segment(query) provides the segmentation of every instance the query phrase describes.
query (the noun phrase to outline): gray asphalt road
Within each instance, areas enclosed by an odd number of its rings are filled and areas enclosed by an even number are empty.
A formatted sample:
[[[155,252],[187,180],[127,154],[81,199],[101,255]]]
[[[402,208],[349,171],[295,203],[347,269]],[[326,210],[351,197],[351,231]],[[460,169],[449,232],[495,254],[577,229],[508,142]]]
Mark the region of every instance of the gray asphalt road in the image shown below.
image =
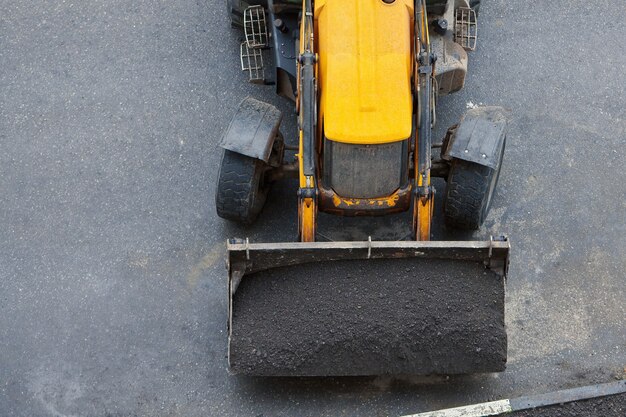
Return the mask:
[[[507,299],[507,321],[510,337],[510,366],[504,374],[451,378],[247,379],[228,375],[226,367],[226,288],[223,240],[234,235],[274,241],[295,238],[295,187],[289,183],[275,192],[258,225],[245,230],[225,223],[215,216],[213,197],[219,154],[216,144],[238,102],[248,94],[277,103],[288,113],[291,104],[274,97],[271,88],[248,85],[238,69],[238,33],[228,28],[222,0],[136,1],[107,0],[40,2],[1,0],[0,13],[0,414],[4,416],[363,416],[391,416],[607,381],[624,376],[626,363],[626,146],[626,47],[625,4],[623,0],[561,0],[526,3],[487,0],[482,8],[479,50],[472,55],[466,91],[441,100],[438,135],[459,118],[468,102],[508,106],[514,113],[499,190],[486,226],[477,236],[507,232],[514,246]],[[323,233],[333,238],[395,237],[407,230],[406,215],[376,223],[322,218]],[[293,120],[283,130],[293,138]]]

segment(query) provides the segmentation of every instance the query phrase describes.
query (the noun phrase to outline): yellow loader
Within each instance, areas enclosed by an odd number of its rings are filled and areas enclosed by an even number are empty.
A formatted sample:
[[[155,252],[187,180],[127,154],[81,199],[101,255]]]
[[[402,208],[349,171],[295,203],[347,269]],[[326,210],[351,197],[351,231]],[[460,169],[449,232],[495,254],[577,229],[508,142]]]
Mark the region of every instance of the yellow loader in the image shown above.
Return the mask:
[[[501,107],[480,107],[469,110],[439,144],[431,140],[437,97],[460,90],[464,85],[469,50],[476,48],[478,2],[465,0],[226,0],[232,24],[242,29],[241,64],[252,82],[276,85],[278,94],[294,100],[298,117],[297,146],[288,147],[279,129],[283,114],[274,106],[248,97],[241,103],[220,143],[224,150],[216,193],[217,215],[244,224],[254,221],[263,208],[270,186],[286,177],[298,178],[298,242],[259,243],[244,239],[228,239],[228,361],[232,373],[265,376],[309,376],[406,374],[458,374],[504,371],[508,352],[504,319],[504,291],[509,259],[509,241],[503,236],[484,241],[430,241],[435,189],[430,181],[437,176],[447,180],[443,208],[447,227],[478,230],[487,215],[500,172],[505,146],[507,114]],[[319,212],[345,216],[377,216],[412,211],[411,241],[380,241],[316,242]],[[294,162],[286,161],[285,152],[295,150]],[[266,79],[270,59],[274,80]]]

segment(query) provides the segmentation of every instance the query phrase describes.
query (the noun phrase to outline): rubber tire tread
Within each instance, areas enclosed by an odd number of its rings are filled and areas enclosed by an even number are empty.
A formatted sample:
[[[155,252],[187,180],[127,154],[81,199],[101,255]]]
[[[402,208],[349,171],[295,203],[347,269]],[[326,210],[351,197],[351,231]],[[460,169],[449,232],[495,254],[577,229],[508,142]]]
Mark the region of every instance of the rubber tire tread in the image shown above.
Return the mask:
[[[466,161],[454,159],[447,182],[444,210],[446,226],[466,230],[478,230],[486,218],[489,207],[485,207],[488,201],[488,195],[493,175],[497,175],[497,171],[489,167]]]
[[[215,200],[218,217],[244,224],[250,224],[254,222],[263,208],[267,197],[268,187],[260,188],[259,184],[264,174],[264,163],[260,160],[230,151],[224,150],[221,162]]]

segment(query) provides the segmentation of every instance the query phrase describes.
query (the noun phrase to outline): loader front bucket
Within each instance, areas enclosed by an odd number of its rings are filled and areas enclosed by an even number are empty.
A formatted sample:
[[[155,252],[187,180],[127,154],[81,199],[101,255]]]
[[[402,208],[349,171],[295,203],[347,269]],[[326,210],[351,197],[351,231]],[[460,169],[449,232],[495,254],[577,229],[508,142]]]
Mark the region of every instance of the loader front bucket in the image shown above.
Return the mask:
[[[510,245],[505,239],[495,241],[445,242],[385,242],[267,243],[257,244],[232,240],[228,244],[229,294],[229,363],[232,373],[262,376],[340,376],[406,374],[418,375],[483,373],[503,371],[506,365],[507,343],[504,318],[504,295]]]

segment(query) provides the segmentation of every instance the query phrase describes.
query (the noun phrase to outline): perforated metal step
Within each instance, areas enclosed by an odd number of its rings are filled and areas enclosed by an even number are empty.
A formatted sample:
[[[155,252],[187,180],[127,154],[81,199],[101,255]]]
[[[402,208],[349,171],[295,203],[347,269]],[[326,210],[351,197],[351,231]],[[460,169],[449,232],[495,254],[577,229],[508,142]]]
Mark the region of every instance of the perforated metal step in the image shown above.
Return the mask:
[[[461,45],[465,50],[472,51],[476,50],[477,40],[477,18],[475,10],[468,8],[459,8],[456,10],[455,29],[455,42]]]
[[[250,48],[246,42],[242,42],[240,49],[241,65],[242,71],[248,72],[249,81],[253,83],[264,83],[264,72],[262,52],[260,48]]]
[[[247,7],[244,13],[244,30],[245,38],[248,48],[263,48],[267,46],[268,42],[268,36],[265,11],[263,7],[259,5]]]

